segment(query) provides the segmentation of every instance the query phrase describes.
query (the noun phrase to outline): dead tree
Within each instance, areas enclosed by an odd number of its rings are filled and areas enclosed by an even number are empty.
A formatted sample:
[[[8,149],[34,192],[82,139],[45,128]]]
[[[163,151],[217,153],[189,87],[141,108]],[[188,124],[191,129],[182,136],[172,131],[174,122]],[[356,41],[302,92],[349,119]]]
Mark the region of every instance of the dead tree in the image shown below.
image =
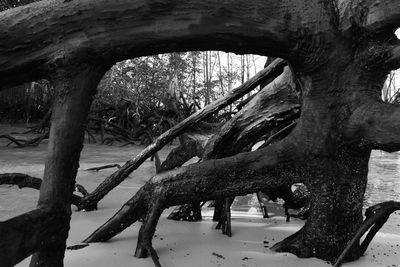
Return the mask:
[[[396,0],[321,0],[295,1],[255,0],[208,1],[180,0],[173,1],[125,0],[118,1],[96,0],[75,0],[71,1],[42,1],[0,12],[0,87],[4,88],[42,78],[49,78],[56,87],[57,94],[54,106],[49,141],[49,151],[38,210],[13,219],[12,226],[33,215],[50,219],[24,221],[23,228],[10,230],[10,221],[1,223],[2,241],[1,258],[12,264],[40,248],[33,262],[46,266],[61,266],[68,226],[70,201],[84,132],[83,124],[86,119],[91,97],[104,71],[117,61],[138,56],[175,51],[200,50],[221,50],[240,53],[252,53],[279,57],[288,61],[301,87],[301,115],[295,127],[284,139],[259,150],[230,157],[210,160],[161,174],[152,178],[129,204],[132,208],[126,224],[140,217],[145,217],[139,239],[138,256],[144,256],[146,250],[154,253],[151,247],[151,240],[160,212],[164,207],[195,200],[200,201],[249,193],[263,186],[303,182],[311,192],[310,215],[304,227],[297,233],[281,242],[275,250],[290,252],[302,257],[316,257],[333,262],[362,223],[362,203],[367,177],[371,149],[380,149],[391,152],[400,150],[399,126],[400,110],[398,106],[384,103],[380,99],[382,86],[389,71],[400,67],[400,42],[393,33],[400,25],[400,2]],[[357,242],[349,252],[348,260],[358,259],[361,249]],[[15,240],[30,247],[4,245],[7,240]],[[45,239],[52,245],[41,243],[44,236],[51,237]],[[46,236],[39,231],[45,223]],[[180,195],[174,195],[177,186],[181,189]],[[117,19],[119,23],[108,23]]]
[[[261,139],[272,136],[278,125],[283,128],[287,125],[292,123],[298,118],[300,106],[296,92],[296,86],[292,79],[291,73],[286,66],[284,73],[263,89],[239,112],[229,121],[208,141],[202,156],[204,163],[216,158],[222,158],[229,162],[229,157],[250,148]],[[140,191],[130,200],[107,222],[97,230],[88,238],[83,242],[95,242],[107,240],[120,232],[144,215],[150,208],[141,205],[136,202],[142,193],[142,191]],[[230,206],[236,191],[230,191],[225,192],[229,206],[225,208],[217,228],[222,228],[224,233],[231,235],[230,218]],[[163,192],[153,197],[162,197],[171,200],[182,197],[179,204],[201,202],[194,195],[185,195],[179,196],[181,188],[172,189],[166,193],[168,197]],[[245,192],[252,193],[270,186],[268,183],[262,184],[257,185],[251,185],[252,190]],[[156,208],[162,210],[173,205],[163,200]],[[246,179],[251,179],[253,172],[244,173],[241,179],[242,183],[246,183]],[[149,244],[142,244],[143,240],[138,240],[138,247],[145,246],[154,256],[155,252],[149,246]],[[224,186],[219,184],[220,178],[215,177],[216,180],[205,187]],[[140,257],[147,255],[145,248],[139,248],[137,256]],[[165,175],[168,177],[171,174],[167,172],[157,175],[160,177],[153,177],[153,179],[159,179]],[[151,179],[144,187],[152,188],[155,182]],[[179,177],[178,175],[176,182],[180,182],[184,184],[189,181],[180,180],[185,176]],[[219,170],[219,166],[216,170],[230,172],[229,168]],[[203,200],[210,200],[205,190],[202,194],[208,198]],[[162,214],[159,210],[152,214]],[[144,194],[153,194],[145,190]],[[150,237],[145,232],[146,238]],[[154,224],[151,229],[155,230]],[[284,137],[280,135],[280,140]],[[176,172],[180,173],[179,168]],[[279,182],[280,186],[283,182]],[[285,184],[288,186],[292,184]],[[184,168],[190,168],[190,166]]]
[[[117,171],[105,179],[95,190],[85,197],[83,199],[79,208],[79,209],[92,210],[97,208],[97,203],[109,192],[123,181],[147,159],[175,138],[200,121],[211,114],[227,106],[255,88],[263,81],[268,78],[277,76],[277,74],[281,73],[283,68],[286,64],[283,60],[279,59],[258,73],[244,84],[234,89],[225,96],[193,114],[158,137],[157,137],[155,141],[147,147],[133,159],[128,161]]]

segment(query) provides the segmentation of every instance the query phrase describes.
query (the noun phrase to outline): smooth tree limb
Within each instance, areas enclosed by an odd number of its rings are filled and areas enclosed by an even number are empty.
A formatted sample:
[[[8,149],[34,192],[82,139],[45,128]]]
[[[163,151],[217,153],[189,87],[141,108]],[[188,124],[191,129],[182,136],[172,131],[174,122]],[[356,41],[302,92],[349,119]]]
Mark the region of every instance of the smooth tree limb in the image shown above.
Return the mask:
[[[179,135],[185,132],[185,130],[202,120],[211,114],[225,107],[246,94],[258,86],[263,81],[271,77],[275,77],[281,73],[286,63],[281,59],[277,59],[269,66],[258,73],[242,85],[232,90],[225,96],[210,104],[193,114],[158,137],[156,138],[154,142],[139,153],[135,158],[128,161],[119,169],[111,175],[106,178],[96,189],[87,196],[83,198],[79,209],[92,210],[97,208],[97,203],[109,192],[118,185],[126,178],[146,160]]]

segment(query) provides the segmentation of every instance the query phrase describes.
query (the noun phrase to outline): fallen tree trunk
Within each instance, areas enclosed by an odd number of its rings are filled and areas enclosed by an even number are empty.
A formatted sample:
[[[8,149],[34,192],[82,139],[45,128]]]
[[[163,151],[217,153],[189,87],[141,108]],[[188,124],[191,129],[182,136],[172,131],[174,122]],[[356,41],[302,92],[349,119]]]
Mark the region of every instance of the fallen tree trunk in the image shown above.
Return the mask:
[[[128,161],[117,171],[105,179],[92,193],[82,199],[79,209],[89,211],[97,208],[97,203],[109,192],[118,185],[136,169],[148,158],[186,130],[200,121],[209,115],[225,107],[241,97],[255,88],[263,81],[271,77],[275,77],[281,74],[286,63],[280,59],[276,59],[273,63],[242,85],[234,89],[224,97],[216,101],[197,112],[161,135],[150,145],[147,147],[133,159]]]

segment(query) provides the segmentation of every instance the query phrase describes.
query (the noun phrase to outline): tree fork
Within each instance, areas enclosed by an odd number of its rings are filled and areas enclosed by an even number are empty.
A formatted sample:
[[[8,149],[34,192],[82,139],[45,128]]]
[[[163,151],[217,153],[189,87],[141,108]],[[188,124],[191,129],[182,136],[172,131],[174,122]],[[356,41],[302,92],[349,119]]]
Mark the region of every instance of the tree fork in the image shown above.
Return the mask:
[[[45,166],[44,177],[42,182],[38,204],[38,208],[53,208],[57,210],[65,216],[64,220],[59,222],[58,226],[60,230],[49,245],[39,250],[32,258],[30,266],[63,266],[63,260],[66,244],[65,244],[68,234],[71,211],[71,199],[74,188],[76,175],[78,170],[80,153],[83,147],[84,133],[85,126],[92,98],[96,91],[97,85],[105,72],[106,68],[102,66],[94,66],[85,64],[77,67],[75,66],[70,69],[57,70],[52,79],[56,93],[53,105],[53,110],[48,149]]]

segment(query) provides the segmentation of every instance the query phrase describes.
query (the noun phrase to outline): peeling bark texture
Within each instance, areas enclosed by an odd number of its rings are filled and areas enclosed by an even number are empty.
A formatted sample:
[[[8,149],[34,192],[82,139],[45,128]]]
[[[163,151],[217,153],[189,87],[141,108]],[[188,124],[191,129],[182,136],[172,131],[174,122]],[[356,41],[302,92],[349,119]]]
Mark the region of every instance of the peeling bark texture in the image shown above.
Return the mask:
[[[161,135],[150,145],[147,147],[133,159],[128,161],[117,171],[107,178],[91,193],[82,199],[80,209],[89,210],[97,209],[97,203],[109,192],[118,185],[126,178],[146,160],[176,137],[182,134],[185,130],[199,122],[209,115],[225,107],[257,87],[260,82],[272,76],[273,77],[280,74],[286,64],[283,60],[277,59],[276,61],[249,80],[244,84],[234,89],[225,96],[207,106],[190,116]]]
[[[0,184],[5,184],[16,185],[20,188],[26,188],[24,187],[40,190],[40,187],[42,183],[42,179],[19,173],[3,173],[5,174],[0,174]],[[78,207],[79,204],[82,198],[79,196],[73,194],[72,197],[71,204],[72,204]]]
[[[38,247],[38,252],[33,255],[30,266],[63,266],[63,259],[66,246],[65,244],[69,229],[69,224],[71,212],[71,203],[79,161],[80,153],[83,146],[84,130],[92,98],[95,93],[97,85],[107,68],[85,65],[69,71],[64,71],[56,73],[52,80],[54,84],[56,93],[53,106],[52,121],[50,131],[50,136],[43,180],[41,186],[38,204],[38,208],[51,208],[56,210],[63,215],[64,220],[61,220],[56,224],[59,229],[57,236],[50,241],[52,242],[44,247]]]

